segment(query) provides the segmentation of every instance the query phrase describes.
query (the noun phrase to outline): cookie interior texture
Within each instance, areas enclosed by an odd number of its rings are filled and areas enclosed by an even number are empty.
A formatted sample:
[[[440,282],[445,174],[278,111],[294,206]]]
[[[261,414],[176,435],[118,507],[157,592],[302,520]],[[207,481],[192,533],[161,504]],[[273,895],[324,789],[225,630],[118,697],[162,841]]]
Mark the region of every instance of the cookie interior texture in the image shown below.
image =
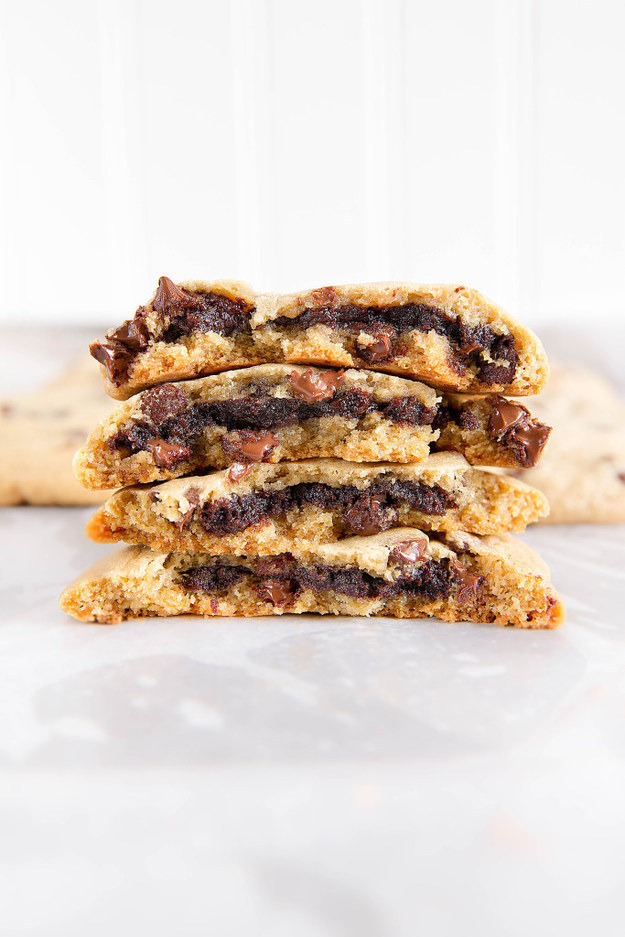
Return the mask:
[[[258,615],[307,612],[356,615],[390,615],[401,618],[432,616],[451,621],[465,620],[531,628],[555,628],[564,618],[564,609],[551,586],[546,565],[529,549],[505,536],[477,538],[463,532],[450,532],[433,540],[416,528],[404,528],[371,537],[353,537],[334,544],[319,545],[271,557],[211,556],[199,553],[158,553],[141,546],[124,547],[91,569],[69,586],[61,598],[61,608],[82,620],[112,623],[142,615]]]
[[[191,381],[156,386],[119,406],[110,419],[100,423],[76,458],[75,469],[82,483],[92,488],[162,480],[210,468],[222,468],[239,461],[282,461],[335,455],[351,461],[378,461],[415,462],[423,460],[433,446],[461,451],[472,461],[488,465],[513,466],[533,464],[546,440],[549,429],[535,422],[525,408],[493,395],[483,398],[440,397],[426,384],[365,370],[336,371],[271,364],[236,370]],[[514,407],[515,419],[497,419],[503,406]]]
[[[284,464],[235,464],[225,471],[178,479],[158,485],[129,487],[118,492],[89,520],[87,535],[102,542],[124,541],[149,545],[152,549],[262,555],[291,550],[297,543],[332,542],[353,535],[372,535],[400,526],[416,526],[429,531],[463,529],[480,535],[521,530],[548,512],[546,499],[524,483],[472,467],[457,453],[437,453],[420,463],[404,466],[387,463],[352,463],[334,459],[316,459]]]
[[[477,291],[461,286],[384,283],[324,287],[285,296],[255,293],[249,286],[233,281],[189,281],[177,285],[162,276],[153,298],[130,319],[91,346],[91,353],[103,366],[109,393],[121,400],[154,383],[193,378],[229,368],[278,361],[296,363],[369,368],[424,380],[454,391],[524,395],[540,391],[547,374],[546,355],[537,337]]]

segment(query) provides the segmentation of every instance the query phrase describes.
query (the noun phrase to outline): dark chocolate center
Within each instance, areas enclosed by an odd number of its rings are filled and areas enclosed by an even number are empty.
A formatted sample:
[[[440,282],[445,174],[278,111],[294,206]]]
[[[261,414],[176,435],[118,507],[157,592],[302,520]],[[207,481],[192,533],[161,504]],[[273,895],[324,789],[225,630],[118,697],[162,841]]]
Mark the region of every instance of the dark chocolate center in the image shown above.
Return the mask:
[[[499,335],[486,325],[469,325],[435,307],[417,302],[391,306],[361,306],[353,304],[324,305],[307,309],[294,318],[283,316],[267,324],[285,330],[296,328],[305,329],[320,324],[333,328],[341,328],[356,334],[362,330],[372,336],[373,342],[367,345],[355,345],[354,352],[366,362],[373,364],[389,361],[401,354],[398,339],[400,332],[415,330],[424,332],[433,331],[447,339],[452,347],[455,367],[463,371],[468,364],[477,367],[477,377],[487,385],[510,382],[514,377],[518,363],[518,356],[512,335]],[[488,358],[504,362],[496,364]]]
[[[416,594],[431,601],[447,597],[461,585],[460,578],[448,558],[440,561],[428,560],[404,571],[396,581],[389,582],[380,577],[374,577],[357,567],[333,567],[321,565],[303,566],[285,554],[285,556],[251,560],[247,566],[233,566],[222,563],[194,568],[180,573],[180,584],[186,591],[200,591],[210,593],[227,590],[242,579],[248,579],[255,590],[262,590],[263,582],[282,583],[294,598],[300,590],[308,589],[317,594],[326,591],[333,591],[355,598],[375,599],[396,597],[402,594]]]
[[[363,490],[351,485],[336,487],[322,483],[304,482],[278,490],[268,490],[218,499],[198,509],[198,522],[209,533],[222,536],[239,532],[267,518],[280,516],[295,508],[309,505],[319,509],[335,511],[343,533],[368,535],[390,529],[397,524],[399,506],[408,506],[425,514],[441,516],[456,503],[450,494],[437,485],[430,486],[416,482],[389,479],[374,483]]]
[[[396,397],[385,403],[376,402],[370,393],[360,390],[347,390],[337,393],[330,399],[307,403],[292,397],[283,398],[271,396],[261,391],[239,398],[201,402],[182,409],[179,400],[172,414],[170,401],[160,401],[164,388],[156,388],[142,394],[142,409],[147,419],[121,432],[109,444],[128,455],[148,448],[148,441],[155,438],[188,447],[211,425],[223,426],[228,430],[277,430],[314,418],[337,416],[361,419],[366,413],[379,412],[387,419],[405,425],[430,425],[437,411],[426,407],[415,397]]]

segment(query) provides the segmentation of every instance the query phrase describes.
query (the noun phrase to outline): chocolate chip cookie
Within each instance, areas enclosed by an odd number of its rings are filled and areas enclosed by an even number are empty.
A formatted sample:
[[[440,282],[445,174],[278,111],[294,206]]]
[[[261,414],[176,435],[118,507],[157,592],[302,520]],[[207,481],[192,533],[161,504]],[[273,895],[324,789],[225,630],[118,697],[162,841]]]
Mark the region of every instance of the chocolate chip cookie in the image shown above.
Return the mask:
[[[423,461],[434,446],[466,452],[469,460],[492,465],[513,466],[533,464],[542,446],[528,447],[518,443],[511,426],[506,429],[490,423],[500,404],[498,397],[464,401],[439,395],[425,384],[367,370],[324,371],[273,364],[241,369],[186,382],[162,385],[146,390],[122,405],[95,429],[73,463],[79,481],[89,488],[118,486],[169,479],[211,468],[225,468],[234,463],[291,461],[314,457],[337,457],[352,461],[392,461],[404,463]]]
[[[417,528],[404,528],[370,537],[357,537],[268,557],[224,556],[216,557],[200,553],[160,553],[141,546],[124,547],[86,572],[65,590],[60,600],[61,608],[80,620],[113,623],[137,616],[164,616],[186,614],[233,616],[250,616],[310,612],[322,614],[394,616],[401,619],[433,616],[448,621],[471,621],[530,628],[554,628],[564,619],[563,605],[551,586],[547,567],[528,547],[506,536],[478,538],[463,532],[450,532],[433,540]]]
[[[540,391],[548,373],[545,351],[536,336],[476,290],[456,285],[421,286],[405,283],[388,283],[330,286],[288,295],[257,294],[249,286],[233,281],[190,281],[178,284],[162,276],[154,297],[128,320],[91,346],[91,353],[101,364],[109,394],[122,400],[149,386],[216,373],[226,369],[268,361],[336,367],[363,367],[416,379],[456,392],[525,395]]]
[[[330,543],[353,535],[373,535],[397,527],[408,526],[430,531],[462,529],[481,535],[523,530],[548,512],[547,500],[535,490],[514,479],[473,468],[457,453],[437,453],[418,464],[356,463],[329,458],[274,464],[260,463],[234,464],[228,470],[168,481],[158,485],[126,487],[112,496],[89,521],[86,531],[91,538],[103,542],[123,541],[147,545],[155,550],[225,554],[261,555],[290,551],[299,544]]]

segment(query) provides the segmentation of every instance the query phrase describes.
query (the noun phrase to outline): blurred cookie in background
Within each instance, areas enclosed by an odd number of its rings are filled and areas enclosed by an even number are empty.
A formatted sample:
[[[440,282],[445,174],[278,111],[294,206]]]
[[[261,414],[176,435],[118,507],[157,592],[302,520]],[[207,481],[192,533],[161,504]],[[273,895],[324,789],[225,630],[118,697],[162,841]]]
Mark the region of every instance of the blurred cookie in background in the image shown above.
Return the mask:
[[[534,468],[510,473],[545,493],[550,503],[550,515],[541,523],[552,524],[581,523],[625,523],[625,403],[614,386],[597,373],[577,367],[554,365],[545,390],[540,394],[524,400],[537,418],[553,426],[549,442],[545,448],[540,463]]]
[[[30,393],[0,400],[0,505],[32,504],[45,505],[92,505],[102,503],[107,493],[85,490],[75,478],[72,469],[72,461],[75,451],[85,442],[90,427],[111,411],[113,403],[103,391],[98,367],[86,353],[79,358],[56,380]]]

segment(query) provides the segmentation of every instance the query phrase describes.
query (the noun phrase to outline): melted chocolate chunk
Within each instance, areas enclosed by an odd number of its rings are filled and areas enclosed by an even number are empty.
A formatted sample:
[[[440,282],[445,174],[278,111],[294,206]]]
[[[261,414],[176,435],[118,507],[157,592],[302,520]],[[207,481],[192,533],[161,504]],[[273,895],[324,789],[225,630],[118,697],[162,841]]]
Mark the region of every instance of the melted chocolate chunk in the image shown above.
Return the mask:
[[[112,342],[118,343],[135,352],[143,350],[147,347],[149,339],[149,333],[146,324],[141,319],[133,320],[126,321],[126,322],[108,335]]]
[[[234,458],[239,462],[261,462],[267,459],[279,443],[278,439],[271,433],[264,435],[244,430],[222,438],[221,443],[222,449],[227,456]]]
[[[491,396],[492,408],[488,426],[488,434],[514,453],[520,465],[526,468],[533,467],[536,463],[552,429],[533,419],[530,412],[522,405],[509,401],[502,397]]]
[[[424,537],[417,540],[409,540],[396,543],[390,553],[390,557],[400,564],[408,563],[413,564],[425,557],[427,553],[428,539]]]
[[[355,334],[362,331],[369,333],[376,340],[373,345],[355,345],[355,353],[369,363],[380,363],[398,356],[400,350],[396,343],[399,332],[415,330],[424,332],[433,331],[447,339],[451,344],[456,365],[461,372],[469,365],[476,366],[478,379],[487,384],[508,383],[513,380],[518,364],[518,356],[512,335],[500,335],[485,325],[470,325],[434,306],[418,303],[384,306],[361,306],[353,304],[338,304],[328,299],[319,300],[315,297],[323,294],[320,289],[314,298],[320,305],[306,309],[296,317],[282,316],[267,325],[286,330],[294,328],[305,329],[320,324],[333,328],[340,328]],[[386,357],[380,357],[386,353],[387,342],[389,351]]]
[[[170,443],[158,438],[152,438],[147,440],[145,448],[151,453],[156,466],[169,470],[177,466],[190,458],[192,451],[189,447],[180,445],[175,443]]]
[[[362,343],[357,340],[358,354],[366,363],[375,364],[390,360],[396,356],[394,349],[395,340],[397,336],[397,332],[390,328],[383,329],[381,328],[369,333],[374,340],[369,343]]]
[[[258,585],[257,590],[258,595],[265,600],[270,602],[277,607],[282,607],[291,602],[295,597],[296,591],[290,581],[284,581],[277,579],[268,579],[263,581]]]
[[[415,482],[384,480],[361,490],[354,486],[335,487],[322,483],[301,483],[278,490],[268,490],[242,495],[234,495],[206,503],[197,514],[200,526],[209,533],[219,536],[240,532],[265,520],[282,516],[293,509],[309,505],[321,510],[331,510],[337,512],[336,522],[340,532],[347,534],[373,534],[389,529],[396,525],[398,508],[407,505],[429,516],[441,516],[456,503],[444,489]]]
[[[150,307],[139,307],[133,318],[107,334],[105,342],[93,342],[90,347],[90,354],[105,367],[109,380],[117,386],[127,380],[130,367],[135,357],[147,348],[150,340],[154,338],[171,343],[191,333],[213,331],[225,336],[250,331],[249,320],[253,307],[241,300],[234,300],[217,293],[196,293],[179,286],[167,277],[161,277],[151,308],[165,321],[165,327],[162,334],[151,335],[146,320]]]
[[[319,372],[315,375],[312,368],[300,374],[296,370],[290,374],[290,384],[294,396],[308,404],[329,399],[335,395],[337,388],[343,384],[345,379],[344,372],[326,371]]]
[[[89,347],[90,353],[92,357],[104,366],[108,378],[113,384],[118,385],[122,383],[127,377],[129,364],[134,359],[134,353],[124,345],[120,344],[93,342]]]
[[[253,470],[253,466],[248,463],[233,463],[226,472],[226,481],[230,484],[235,484],[249,476]]]

